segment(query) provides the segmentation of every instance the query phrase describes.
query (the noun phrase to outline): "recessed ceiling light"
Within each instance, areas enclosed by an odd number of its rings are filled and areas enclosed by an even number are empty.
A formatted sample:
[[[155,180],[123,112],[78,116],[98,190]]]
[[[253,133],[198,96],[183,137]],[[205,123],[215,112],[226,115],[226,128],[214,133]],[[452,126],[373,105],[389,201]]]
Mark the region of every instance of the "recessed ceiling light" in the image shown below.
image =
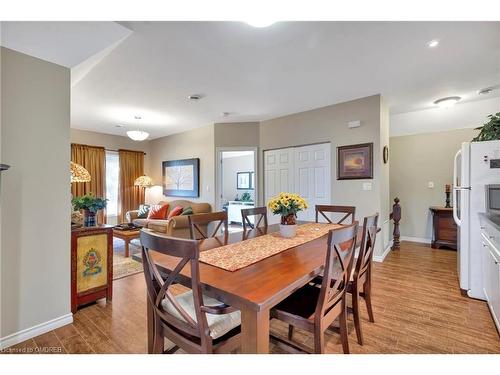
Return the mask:
[[[142,119],[142,117],[137,115],[133,117],[135,118],[133,119],[140,120]]]
[[[267,27],[275,23],[275,21],[268,20],[264,19],[253,19],[255,20],[244,21],[251,26],[258,28],[262,28]]]
[[[193,100],[198,100],[202,99],[203,95],[199,94],[191,94],[193,95],[189,95],[188,98],[188,99]]]
[[[127,136],[133,140],[136,141],[142,141],[148,138],[149,137],[149,133],[143,131],[137,130],[130,130],[132,131],[127,131]]]
[[[428,47],[430,48],[434,48],[438,46],[439,44],[439,40],[434,39],[434,40],[429,41],[427,44]]]
[[[461,97],[457,96],[450,96],[452,97],[447,97],[439,99],[433,102],[437,105],[440,107],[447,108],[454,106],[457,102],[461,100]]]
[[[485,88],[480,90],[480,91],[477,93],[481,95],[490,94],[493,90],[493,88],[489,87],[490,88]]]

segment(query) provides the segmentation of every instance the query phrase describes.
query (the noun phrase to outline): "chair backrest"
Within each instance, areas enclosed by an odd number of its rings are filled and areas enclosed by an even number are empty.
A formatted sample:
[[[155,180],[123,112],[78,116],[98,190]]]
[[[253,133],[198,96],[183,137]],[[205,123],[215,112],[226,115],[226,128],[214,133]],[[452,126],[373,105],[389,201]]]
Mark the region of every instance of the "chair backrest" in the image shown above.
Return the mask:
[[[346,206],[324,205],[315,205],[315,213],[316,223],[318,221],[320,213],[325,220],[329,223],[333,223],[331,219],[324,213],[327,212],[337,214],[346,214],[342,218],[334,223],[339,224],[343,224],[346,219],[351,215],[351,220],[350,224],[354,223],[355,219],[355,206]]]
[[[244,231],[247,230],[247,226],[252,229],[258,228],[263,220],[264,227],[268,227],[267,214],[267,207],[255,207],[257,208],[241,209],[243,227]],[[249,219],[249,216],[255,216],[254,221],[255,224],[252,224]]]
[[[321,289],[316,308],[315,319],[322,319],[340,302],[346,293],[352,267],[356,245],[358,226],[358,222],[348,226],[337,229],[330,230],[328,237],[327,248],[327,252]]]
[[[155,313],[184,337],[195,337],[200,339],[202,345],[206,345],[210,340],[208,325],[206,315],[202,310],[203,301],[199,276],[199,254],[198,241],[170,237],[143,228],[140,235],[144,273],[146,281],[148,298],[153,306]],[[177,301],[170,289],[180,272],[187,264],[190,268],[190,276],[196,322]],[[160,273],[150,254],[151,250],[180,259],[175,268],[164,278]],[[162,302],[165,298],[179,314],[175,315],[163,308]]]
[[[376,213],[375,214],[364,218],[363,225],[363,229],[360,249],[357,260],[354,273],[354,279],[361,277],[371,270],[371,266],[372,262],[375,243],[378,227],[377,228],[379,215],[380,214]]]
[[[190,231],[190,235],[191,239],[205,239],[211,237],[216,237],[221,226],[223,226],[224,230],[224,235],[227,236],[228,230],[228,223],[227,212],[221,211],[222,212],[207,213],[197,214],[188,216]],[[211,235],[208,235],[208,224],[213,222],[217,222],[216,226]],[[207,233],[205,233],[201,227],[207,225]]]

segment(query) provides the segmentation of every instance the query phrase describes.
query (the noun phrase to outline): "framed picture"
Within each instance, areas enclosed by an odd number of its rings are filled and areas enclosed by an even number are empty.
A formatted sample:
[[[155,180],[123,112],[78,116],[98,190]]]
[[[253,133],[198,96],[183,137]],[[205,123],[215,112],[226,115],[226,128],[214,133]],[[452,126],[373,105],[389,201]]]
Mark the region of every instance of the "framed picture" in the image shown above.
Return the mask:
[[[358,179],[373,179],[373,143],[362,144],[343,146],[337,148],[337,180]]]
[[[237,172],[237,189],[240,190],[253,190],[254,188],[254,172]]]
[[[189,159],[166,161],[162,162],[163,184],[163,193],[165,196],[188,197],[199,197],[199,158],[192,158],[194,159]]]

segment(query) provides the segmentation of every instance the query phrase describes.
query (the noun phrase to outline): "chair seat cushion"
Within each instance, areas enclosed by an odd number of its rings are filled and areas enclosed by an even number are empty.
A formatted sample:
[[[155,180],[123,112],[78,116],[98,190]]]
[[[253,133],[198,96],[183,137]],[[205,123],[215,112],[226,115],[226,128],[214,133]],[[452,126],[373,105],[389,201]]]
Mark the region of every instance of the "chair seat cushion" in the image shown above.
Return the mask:
[[[241,314],[239,310],[228,314],[211,314],[207,313],[206,315],[209,328],[212,339],[217,339],[241,324]],[[194,304],[192,290],[175,297],[180,306],[185,310],[194,321],[197,321],[196,315],[194,309]],[[175,308],[168,299],[164,299],[161,304],[165,310],[180,320],[185,320]],[[203,295],[203,304],[206,306],[215,306],[222,305],[223,303],[213,298]]]
[[[275,312],[280,311],[303,318],[308,319],[314,315],[319,295],[321,289],[317,287],[308,284],[299,289],[277,305],[272,310],[271,315]]]

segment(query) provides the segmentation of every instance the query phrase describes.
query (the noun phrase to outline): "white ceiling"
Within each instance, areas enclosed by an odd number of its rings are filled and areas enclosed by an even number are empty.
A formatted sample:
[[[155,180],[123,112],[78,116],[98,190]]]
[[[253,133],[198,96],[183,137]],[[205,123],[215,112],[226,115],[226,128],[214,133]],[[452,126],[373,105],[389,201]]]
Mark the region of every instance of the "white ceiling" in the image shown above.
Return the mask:
[[[1,45],[8,48],[66,67],[72,68],[126,37],[131,33],[129,29],[115,22],[30,22],[26,21],[18,22],[5,22],[1,23]]]
[[[390,117],[391,136],[398,136],[422,133],[427,133],[465,128],[476,128],[488,121],[487,116],[494,113],[500,112],[500,97],[494,97],[479,101],[472,101],[458,104],[451,108],[442,108],[436,107],[418,111],[394,114]]]
[[[479,89],[500,84],[500,22],[283,22],[261,29],[239,22],[129,22],[120,24],[132,30],[132,34],[119,43],[117,39],[107,45],[116,44],[110,51],[103,53],[87,69],[79,69],[79,79],[72,88],[72,127],[125,136],[126,130],[139,127],[151,133],[154,138],[217,122],[258,121],[380,93],[387,99],[392,114],[430,108],[436,98],[453,95],[463,96],[465,102],[481,99],[476,93]],[[188,94],[203,94],[204,98],[197,102],[186,100]],[[430,49],[425,44],[432,39],[440,40],[438,48]],[[500,96],[498,88],[489,97]],[[83,41],[75,38],[74,47]],[[138,114],[143,120],[133,120]],[[117,123],[127,127],[118,129]],[[231,112],[225,118],[222,112]]]

